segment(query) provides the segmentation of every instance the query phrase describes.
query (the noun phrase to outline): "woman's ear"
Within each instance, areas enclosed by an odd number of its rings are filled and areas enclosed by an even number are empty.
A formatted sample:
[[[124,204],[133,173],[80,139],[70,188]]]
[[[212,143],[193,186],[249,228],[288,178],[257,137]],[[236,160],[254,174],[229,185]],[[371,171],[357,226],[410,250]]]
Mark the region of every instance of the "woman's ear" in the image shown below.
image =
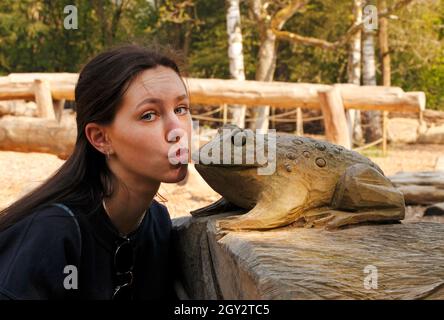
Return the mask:
[[[89,142],[99,151],[105,154],[113,154],[111,142],[109,138],[105,127],[101,125],[94,123],[88,123],[85,127],[85,134]]]

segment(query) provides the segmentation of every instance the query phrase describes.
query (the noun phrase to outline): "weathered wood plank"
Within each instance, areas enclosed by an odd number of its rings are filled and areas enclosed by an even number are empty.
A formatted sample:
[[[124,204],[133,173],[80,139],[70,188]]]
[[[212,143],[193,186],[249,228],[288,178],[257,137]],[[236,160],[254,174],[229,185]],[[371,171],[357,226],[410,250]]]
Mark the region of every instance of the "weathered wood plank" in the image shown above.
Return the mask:
[[[284,228],[263,232],[230,232],[218,240],[219,235],[215,232],[215,220],[230,214],[197,218],[181,218],[173,220],[179,262],[184,274],[184,285],[191,299],[444,299],[444,224],[422,222],[385,225],[360,226],[332,232],[315,229],[293,228]],[[376,266],[378,274],[378,289],[366,289],[363,284],[367,275],[363,270],[368,266]]]

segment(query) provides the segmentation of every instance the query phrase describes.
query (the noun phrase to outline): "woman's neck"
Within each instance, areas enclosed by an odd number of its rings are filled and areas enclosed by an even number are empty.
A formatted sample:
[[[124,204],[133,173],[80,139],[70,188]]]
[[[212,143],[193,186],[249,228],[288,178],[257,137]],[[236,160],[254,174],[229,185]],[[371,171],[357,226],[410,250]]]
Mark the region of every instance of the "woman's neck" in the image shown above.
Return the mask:
[[[121,235],[127,235],[137,229],[144,216],[146,211],[149,207],[160,186],[160,182],[156,182],[142,187],[135,188],[130,185],[126,184],[127,188],[124,188],[120,185],[115,185],[113,190],[115,190],[111,196],[103,199],[105,204],[105,209],[111,221]]]

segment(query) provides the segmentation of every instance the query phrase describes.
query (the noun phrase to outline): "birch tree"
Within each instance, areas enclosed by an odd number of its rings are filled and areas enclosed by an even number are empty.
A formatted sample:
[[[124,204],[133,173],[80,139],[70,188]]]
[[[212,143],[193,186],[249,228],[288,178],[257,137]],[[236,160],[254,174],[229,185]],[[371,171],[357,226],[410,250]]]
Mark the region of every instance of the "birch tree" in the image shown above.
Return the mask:
[[[334,50],[348,44],[355,35],[357,33],[362,30],[363,22],[353,24],[340,38],[333,42],[312,37],[300,35],[291,31],[282,30],[286,22],[297,12],[306,6],[309,1],[297,0],[278,1],[258,0],[250,0],[251,9],[258,24],[260,39],[260,45],[258,57],[258,63],[255,77],[257,81],[272,81],[276,65],[277,47],[277,41],[283,40],[298,44],[319,47],[328,50]],[[259,106],[255,111],[256,122],[249,125],[253,129],[257,129],[268,130],[268,124],[269,106]],[[378,18],[387,16],[396,10],[412,2],[414,0],[400,0],[385,10],[378,13]],[[270,8],[275,7],[280,5],[280,9],[273,12]]]
[[[260,40],[260,46],[258,56],[258,63],[256,69],[255,79],[258,81],[273,81],[274,74],[276,66],[277,48],[277,38],[273,30],[281,30],[289,19],[299,10],[305,6],[308,1],[284,1],[250,0],[251,10],[258,24]],[[270,111],[270,106],[260,106],[255,109],[254,115],[257,119],[255,123],[250,123],[250,128],[267,131],[269,122],[268,118]],[[273,3],[281,4],[280,8],[273,12],[271,7]]]
[[[237,80],[245,80],[243,48],[241,26],[241,18],[239,6],[239,0],[226,0],[227,6],[226,18],[227,22],[228,46],[228,52],[230,72],[231,77]],[[232,123],[242,128],[245,128],[245,119],[246,109],[245,105],[234,105],[229,107],[233,118]]]
[[[348,82],[353,84],[360,85],[361,81],[361,29],[355,33],[350,42],[349,49],[348,72]],[[347,118],[349,122],[349,127],[351,138],[351,140],[361,145],[363,138],[361,123],[361,115],[360,110],[350,109],[347,112]],[[362,10],[363,0],[353,0],[353,8],[354,24],[359,26],[362,22]]]
[[[376,78],[375,49],[374,36],[376,32],[373,28],[373,24],[371,25],[365,25],[363,29],[362,54],[362,61],[363,83],[365,85],[370,85],[374,86],[377,85]],[[382,137],[381,120],[381,112],[372,110],[364,112],[367,126],[366,125],[365,135],[366,141],[374,141]]]

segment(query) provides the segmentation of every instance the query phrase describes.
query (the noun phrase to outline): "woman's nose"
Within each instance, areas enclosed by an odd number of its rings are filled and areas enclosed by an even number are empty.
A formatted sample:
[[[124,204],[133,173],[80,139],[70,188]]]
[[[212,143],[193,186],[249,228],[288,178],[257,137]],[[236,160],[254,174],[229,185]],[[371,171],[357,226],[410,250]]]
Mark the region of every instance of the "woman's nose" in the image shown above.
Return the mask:
[[[176,142],[180,141],[183,137],[187,135],[187,133],[182,122],[176,115],[174,115],[168,119],[166,125],[165,123],[166,133],[166,141],[171,142]]]

